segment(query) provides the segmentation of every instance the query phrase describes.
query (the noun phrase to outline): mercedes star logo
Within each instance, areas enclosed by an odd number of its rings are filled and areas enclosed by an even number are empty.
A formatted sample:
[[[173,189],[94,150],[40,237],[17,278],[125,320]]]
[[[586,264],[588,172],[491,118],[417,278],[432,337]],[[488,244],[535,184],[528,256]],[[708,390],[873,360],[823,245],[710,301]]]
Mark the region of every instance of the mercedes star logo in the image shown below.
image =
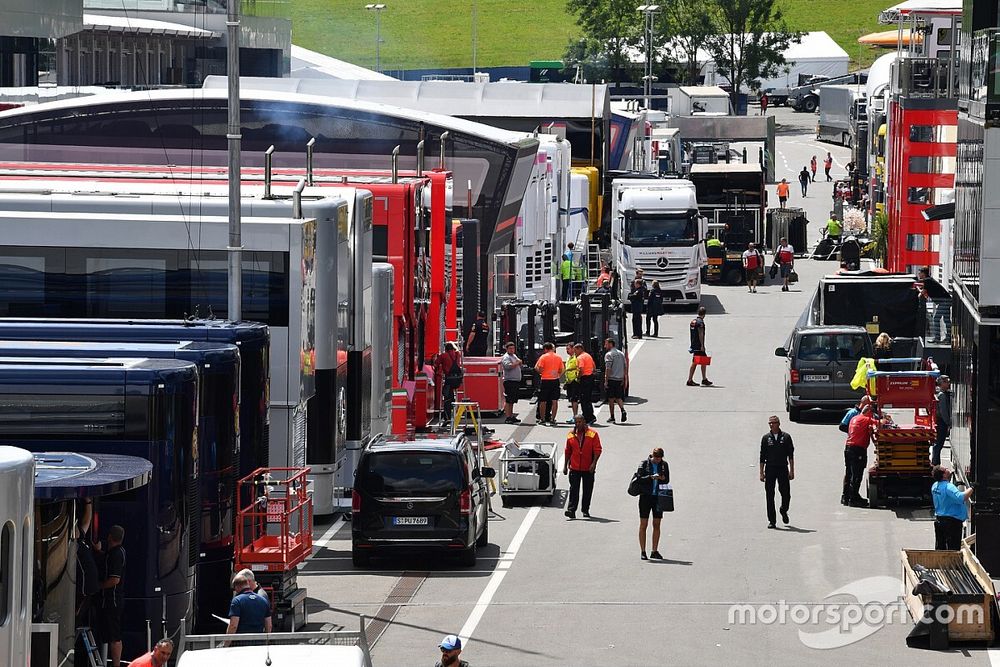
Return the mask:
[[[656,261],[656,266],[661,269],[666,269],[669,263],[667,257],[659,257]]]

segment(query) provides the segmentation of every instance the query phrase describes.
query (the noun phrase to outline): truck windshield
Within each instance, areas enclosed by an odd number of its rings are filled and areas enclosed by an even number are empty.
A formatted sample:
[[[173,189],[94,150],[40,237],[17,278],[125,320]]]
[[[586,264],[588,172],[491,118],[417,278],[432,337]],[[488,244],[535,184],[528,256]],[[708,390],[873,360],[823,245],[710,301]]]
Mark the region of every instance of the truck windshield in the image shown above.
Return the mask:
[[[698,242],[697,233],[698,228],[696,216],[691,213],[640,213],[632,212],[625,215],[625,241],[629,246],[644,247],[673,246],[691,246]]]

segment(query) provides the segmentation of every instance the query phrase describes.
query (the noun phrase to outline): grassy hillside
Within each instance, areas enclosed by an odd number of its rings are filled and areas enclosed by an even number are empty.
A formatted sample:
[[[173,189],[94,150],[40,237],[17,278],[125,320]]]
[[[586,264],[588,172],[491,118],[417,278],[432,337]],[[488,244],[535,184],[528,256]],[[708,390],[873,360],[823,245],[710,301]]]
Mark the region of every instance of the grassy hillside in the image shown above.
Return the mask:
[[[382,40],[381,59],[383,70],[443,67],[469,67],[472,63],[471,26],[472,0],[383,0],[388,8],[382,12],[381,29]],[[573,17],[565,11],[565,0],[478,0],[478,37],[477,62],[479,66],[524,66],[531,60],[559,59],[568,41],[579,33]],[[365,9],[366,0],[291,0],[293,42],[301,46],[368,67],[375,66],[375,14]],[[784,0],[786,14],[793,29],[804,31],[825,30],[847,51],[854,63],[869,64],[878,54],[866,47],[862,50],[856,42],[857,36],[880,29],[876,22],[878,11],[893,4],[892,0]]]

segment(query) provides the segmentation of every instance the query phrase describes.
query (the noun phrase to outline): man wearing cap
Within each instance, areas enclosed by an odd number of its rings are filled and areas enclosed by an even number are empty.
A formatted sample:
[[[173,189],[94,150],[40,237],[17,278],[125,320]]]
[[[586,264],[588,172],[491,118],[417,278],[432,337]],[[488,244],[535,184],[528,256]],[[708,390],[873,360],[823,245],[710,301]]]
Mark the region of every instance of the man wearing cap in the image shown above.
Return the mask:
[[[448,635],[443,639],[439,645],[441,652],[441,659],[435,663],[435,667],[469,667],[469,662],[459,659],[462,652],[462,643],[460,638],[454,635]]]
[[[588,426],[585,416],[581,413],[576,416],[574,429],[567,438],[564,455],[563,474],[569,475],[570,489],[566,515],[570,519],[576,519],[576,509],[579,501],[584,517],[590,518],[589,510],[593,492],[594,478],[597,463],[602,451],[599,435]],[[582,502],[580,496],[581,483],[583,487]]]

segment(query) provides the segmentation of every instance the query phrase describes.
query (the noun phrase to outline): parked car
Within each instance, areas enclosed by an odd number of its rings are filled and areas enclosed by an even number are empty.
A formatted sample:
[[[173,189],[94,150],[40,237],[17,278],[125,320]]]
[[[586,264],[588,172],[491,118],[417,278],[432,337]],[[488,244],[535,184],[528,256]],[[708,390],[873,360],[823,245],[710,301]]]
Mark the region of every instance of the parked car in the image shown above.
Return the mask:
[[[352,498],[352,560],[356,567],[366,566],[373,555],[384,553],[403,554],[436,550],[456,553],[464,566],[476,565],[478,547],[488,545],[489,493],[486,480],[495,476],[495,470],[484,465],[471,440],[464,434],[449,439],[420,439],[409,441],[376,441],[365,449],[358,464]]]
[[[785,394],[786,410],[791,421],[798,421],[803,410],[814,409],[845,410],[856,403],[864,391],[851,389],[850,384],[854,376],[860,358],[873,356],[872,343],[865,329],[857,326],[806,326],[794,330],[785,346],[776,349],[775,354],[788,360],[785,381]]]

